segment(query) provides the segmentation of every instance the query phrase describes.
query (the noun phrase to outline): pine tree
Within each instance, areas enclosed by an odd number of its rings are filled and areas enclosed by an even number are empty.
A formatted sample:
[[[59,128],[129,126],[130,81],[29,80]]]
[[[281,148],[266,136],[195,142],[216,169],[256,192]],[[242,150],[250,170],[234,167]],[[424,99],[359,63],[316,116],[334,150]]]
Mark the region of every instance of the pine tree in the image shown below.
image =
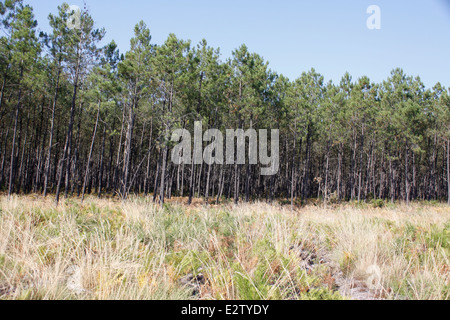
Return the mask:
[[[77,98],[80,82],[80,78],[94,61],[98,52],[97,43],[103,38],[105,31],[94,28],[94,21],[86,10],[81,14],[80,21],[80,29],[74,29],[66,33],[68,38],[64,39],[65,44],[64,48],[65,68],[70,72],[72,80],[73,90],[70,113],[64,150],[61,163],[59,166],[59,173],[56,194],[56,203],[58,203],[60,194],[63,176],[65,176],[65,197],[68,197],[70,179],[70,175],[72,151],[73,130]],[[65,3],[60,9],[60,16],[66,16],[69,8]],[[62,19],[58,22],[63,23],[67,19]]]
[[[132,141],[135,127],[136,117],[136,111],[144,97],[148,88],[151,84],[152,80],[152,59],[154,55],[154,48],[151,44],[151,38],[150,31],[142,20],[140,23],[136,25],[134,31],[135,37],[131,39],[131,49],[126,53],[125,58],[119,65],[119,75],[123,80],[126,94],[124,106],[124,116],[128,113],[127,129],[124,152],[124,161],[122,187],[121,193],[124,200],[127,196],[130,188],[129,181],[132,151]]]
[[[11,33],[9,47],[11,50],[11,64],[13,68],[17,70],[18,74],[17,83],[17,96],[12,143],[8,195],[11,196],[14,191],[15,180],[15,176],[17,172],[16,163],[16,140],[18,132],[18,125],[20,114],[23,95],[26,86],[30,84],[33,70],[33,63],[35,63],[40,50],[40,46],[37,40],[36,31],[37,22],[34,18],[33,9],[29,6],[24,6],[22,1],[12,1],[5,4],[10,11],[8,17],[3,21],[4,25],[8,26]]]

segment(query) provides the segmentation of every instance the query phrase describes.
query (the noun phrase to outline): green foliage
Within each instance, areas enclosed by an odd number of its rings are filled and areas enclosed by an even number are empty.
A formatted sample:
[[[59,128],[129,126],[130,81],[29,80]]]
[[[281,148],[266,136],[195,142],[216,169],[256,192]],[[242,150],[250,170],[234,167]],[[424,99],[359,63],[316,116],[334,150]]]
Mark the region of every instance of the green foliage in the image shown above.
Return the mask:
[[[181,277],[188,274],[192,274],[195,276],[197,276],[199,272],[198,272],[204,265],[205,261],[208,261],[209,257],[208,252],[199,252],[188,250],[183,250],[176,252],[172,252],[167,255],[165,261],[169,264],[175,267],[179,276]]]
[[[99,46],[105,35],[105,30],[96,26],[94,18],[86,7],[81,10],[80,28],[70,29],[66,22],[73,13],[67,3],[61,4],[48,16],[51,31],[37,33],[38,27],[32,8],[20,0],[7,0],[0,4],[1,24],[5,32],[0,36],[0,152],[1,166],[0,189],[15,193],[58,192],[63,188],[69,196],[78,195],[83,184],[90,193],[125,198],[131,194],[152,194],[164,204],[165,197],[182,196],[205,197],[211,205],[214,198],[239,201],[244,192],[246,201],[265,199],[295,208],[311,201],[332,205],[347,201],[359,208],[396,206],[395,201],[443,201],[449,199],[450,91],[439,83],[427,89],[419,77],[410,76],[397,67],[382,83],[374,83],[366,75],[356,79],[346,72],[339,83],[328,82],[319,71],[312,68],[295,79],[289,79],[269,68],[269,62],[244,44],[234,50],[229,59],[224,59],[220,50],[203,39],[197,45],[170,33],[162,45],[153,43],[150,27],[142,20],[135,25],[129,49],[121,55],[115,41]],[[170,160],[175,141],[170,141],[174,129],[186,129],[192,136],[195,121],[202,120],[204,131],[215,127],[223,133],[225,129],[275,129],[280,131],[280,171],[272,177],[260,177],[262,164],[233,166],[173,164]],[[210,141],[201,141],[202,151]]]
[[[431,226],[430,231],[426,233],[425,238],[425,242],[428,248],[439,249],[439,248],[443,248],[447,250],[447,252],[450,252],[450,224],[448,224],[442,229],[441,229],[434,225]]]
[[[382,208],[386,205],[385,204],[384,200],[380,199],[375,199],[371,201],[372,206],[375,208]]]
[[[324,288],[317,288],[311,290],[306,293],[302,293],[300,297],[300,300],[343,300],[345,299],[337,292]]]

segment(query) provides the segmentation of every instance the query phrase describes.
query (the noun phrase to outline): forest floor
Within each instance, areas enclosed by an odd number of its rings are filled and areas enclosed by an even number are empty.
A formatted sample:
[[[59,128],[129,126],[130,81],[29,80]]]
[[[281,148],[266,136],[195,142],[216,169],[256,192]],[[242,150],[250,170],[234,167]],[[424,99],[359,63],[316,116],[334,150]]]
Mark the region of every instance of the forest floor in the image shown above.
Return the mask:
[[[83,203],[76,199],[67,199],[56,208],[51,198],[45,199],[39,196],[15,196],[10,199],[0,195],[0,299],[217,299],[221,300],[312,299],[435,299],[450,299],[450,209],[446,204],[414,203],[409,206],[399,204],[351,204],[328,206],[310,204],[292,211],[288,205],[259,203],[235,205],[227,204],[207,207],[199,200],[187,207],[185,199],[173,199],[162,209],[152,203],[151,198],[134,198],[124,202],[89,198]]]

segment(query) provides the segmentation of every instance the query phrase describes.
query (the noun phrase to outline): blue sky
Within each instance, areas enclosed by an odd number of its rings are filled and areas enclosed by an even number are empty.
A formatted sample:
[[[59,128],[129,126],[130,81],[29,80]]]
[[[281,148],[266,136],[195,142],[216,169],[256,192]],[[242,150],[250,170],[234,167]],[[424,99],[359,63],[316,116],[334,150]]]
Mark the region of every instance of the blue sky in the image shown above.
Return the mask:
[[[229,57],[234,49],[245,43],[252,52],[256,52],[270,62],[269,67],[293,80],[313,67],[327,79],[338,83],[345,72],[350,72],[354,80],[366,74],[373,82],[380,82],[388,77],[392,68],[401,67],[408,75],[419,76],[428,88],[440,81],[446,87],[450,87],[450,0],[304,0],[188,0],[131,0],[127,1],[87,0],[87,5],[98,26],[107,29],[106,41],[115,40],[123,53],[128,49],[134,26],[139,20],[144,20],[150,28],[154,43],[162,44],[170,33],[175,33],[178,37],[191,40],[194,44],[205,38],[211,46],[220,47],[223,60]],[[49,12],[56,12],[56,7],[64,1],[55,0],[24,0],[33,6],[40,29],[47,31],[49,27],[47,17]],[[369,16],[366,11],[370,5],[378,5],[381,9],[381,30],[369,30],[365,24]],[[69,0],[68,4],[83,6],[83,0]]]

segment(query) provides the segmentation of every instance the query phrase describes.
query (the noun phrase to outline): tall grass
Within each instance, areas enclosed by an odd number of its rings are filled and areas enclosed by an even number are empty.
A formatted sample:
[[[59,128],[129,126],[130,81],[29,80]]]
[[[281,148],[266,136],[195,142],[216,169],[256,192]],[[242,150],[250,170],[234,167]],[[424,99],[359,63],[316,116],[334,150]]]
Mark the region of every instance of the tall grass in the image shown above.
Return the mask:
[[[161,209],[146,198],[136,198],[123,202],[88,198],[83,204],[77,200],[69,200],[54,208],[52,199],[16,196],[10,199],[0,197],[0,299],[276,299],[448,299],[450,294],[449,234],[450,230],[450,209],[444,205],[414,204],[410,206],[398,205],[382,208],[374,208],[370,205],[326,207],[309,206],[293,213],[289,207],[261,203],[207,207],[200,205],[189,207],[174,202]],[[201,273],[207,281],[201,285],[185,285],[179,280],[189,274],[195,277]],[[198,295],[193,295],[192,288],[196,286]],[[373,283],[374,269],[378,272]]]

